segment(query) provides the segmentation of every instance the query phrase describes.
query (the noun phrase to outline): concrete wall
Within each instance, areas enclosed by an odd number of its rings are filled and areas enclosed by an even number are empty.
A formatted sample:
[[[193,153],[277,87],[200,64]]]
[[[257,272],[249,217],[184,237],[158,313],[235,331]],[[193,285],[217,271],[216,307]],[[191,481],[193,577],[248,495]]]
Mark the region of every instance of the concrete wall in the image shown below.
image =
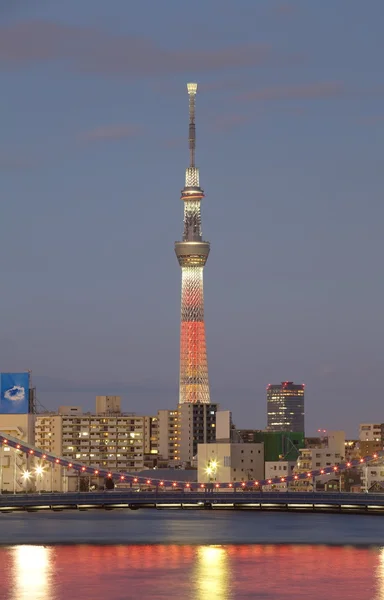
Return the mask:
[[[22,476],[25,471],[29,471],[32,465],[33,459],[22,453],[2,447],[0,449],[0,467],[1,476],[0,486],[3,491],[14,492],[12,491],[20,492],[24,490],[27,482]],[[5,434],[22,440],[29,443],[34,444],[34,425],[35,415],[28,414],[18,415],[10,415],[0,414],[0,431]],[[33,485],[31,482],[31,487],[33,490]]]
[[[265,461],[265,479],[273,478],[278,477],[285,477],[292,474],[294,467],[295,469],[296,461]]]
[[[211,444],[198,444],[198,480],[200,483],[215,482],[239,482],[243,481],[263,479],[264,475],[264,448],[262,443],[251,444],[211,443]]]

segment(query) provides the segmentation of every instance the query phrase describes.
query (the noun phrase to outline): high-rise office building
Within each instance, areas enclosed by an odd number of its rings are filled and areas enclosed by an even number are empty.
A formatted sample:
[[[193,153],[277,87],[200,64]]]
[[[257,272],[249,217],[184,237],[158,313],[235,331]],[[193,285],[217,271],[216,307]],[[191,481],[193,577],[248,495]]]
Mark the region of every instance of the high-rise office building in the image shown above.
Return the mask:
[[[267,388],[267,431],[287,431],[304,433],[304,384],[295,384],[290,381],[286,381],[279,384],[269,384]]]
[[[195,165],[195,98],[197,90],[197,83],[189,83],[187,86],[189,98],[189,138],[190,164],[186,171],[185,186],[180,194],[184,205],[184,225],[183,240],[175,243],[175,250],[182,272],[181,313],[180,360],[179,403],[202,404],[210,404],[210,399],[204,317],[203,270],[209,254],[210,246],[209,242],[203,241],[201,223],[201,201],[204,197],[204,191],[200,188],[199,177],[199,170]]]

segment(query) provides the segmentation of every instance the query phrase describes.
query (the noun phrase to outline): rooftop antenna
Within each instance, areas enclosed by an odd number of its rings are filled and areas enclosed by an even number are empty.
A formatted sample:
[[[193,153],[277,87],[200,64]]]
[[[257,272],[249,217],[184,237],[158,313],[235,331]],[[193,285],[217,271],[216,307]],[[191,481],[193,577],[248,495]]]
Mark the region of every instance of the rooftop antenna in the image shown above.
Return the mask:
[[[195,119],[195,98],[197,91],[197,83],[188,83],[187,87],[189,98],[189,140],[190,162],[190,167],[193,168],[195,167],[195,152],[196,142]]]

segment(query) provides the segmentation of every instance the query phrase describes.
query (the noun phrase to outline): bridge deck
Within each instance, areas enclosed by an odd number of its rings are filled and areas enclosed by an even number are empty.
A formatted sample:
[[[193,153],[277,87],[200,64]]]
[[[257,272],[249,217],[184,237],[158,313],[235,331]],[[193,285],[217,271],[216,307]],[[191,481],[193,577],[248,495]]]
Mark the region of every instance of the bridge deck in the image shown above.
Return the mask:
[[[227,492],[136,492],[128,490],[123,491],[68,493],[14,494],[0,494],[0,512],[75,509],[83,510],[88,509],[103,509],[110,510],[116,508],[136,509],[143,508],[165,509],[264,510],[361,513],[370,514],[384,514],[384,494],[319,493]]]

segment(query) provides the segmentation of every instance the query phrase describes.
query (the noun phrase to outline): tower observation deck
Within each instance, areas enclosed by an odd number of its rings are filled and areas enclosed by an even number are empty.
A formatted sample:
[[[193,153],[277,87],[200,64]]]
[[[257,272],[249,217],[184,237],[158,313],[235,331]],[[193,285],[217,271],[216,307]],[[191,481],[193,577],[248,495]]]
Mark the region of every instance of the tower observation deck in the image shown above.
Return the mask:
[[[197,403],[210,404],[210,398],[204,316],[203,272],[210,250],[210,242],[203,241],[201,225],[201,201],[204,197],[204,191],[200,188],[199,177],[199,170],[195,165],[196,134],[195,129],[195,101],[197,89],[197,83],[189,83],[187,86],[189,98],[189,143],[190,163],[186,171],[185,186],[180,194],[184,205],[184,229],[182,241],[175,242],[175,250],[182,272],[181,309],[179,403]]]

